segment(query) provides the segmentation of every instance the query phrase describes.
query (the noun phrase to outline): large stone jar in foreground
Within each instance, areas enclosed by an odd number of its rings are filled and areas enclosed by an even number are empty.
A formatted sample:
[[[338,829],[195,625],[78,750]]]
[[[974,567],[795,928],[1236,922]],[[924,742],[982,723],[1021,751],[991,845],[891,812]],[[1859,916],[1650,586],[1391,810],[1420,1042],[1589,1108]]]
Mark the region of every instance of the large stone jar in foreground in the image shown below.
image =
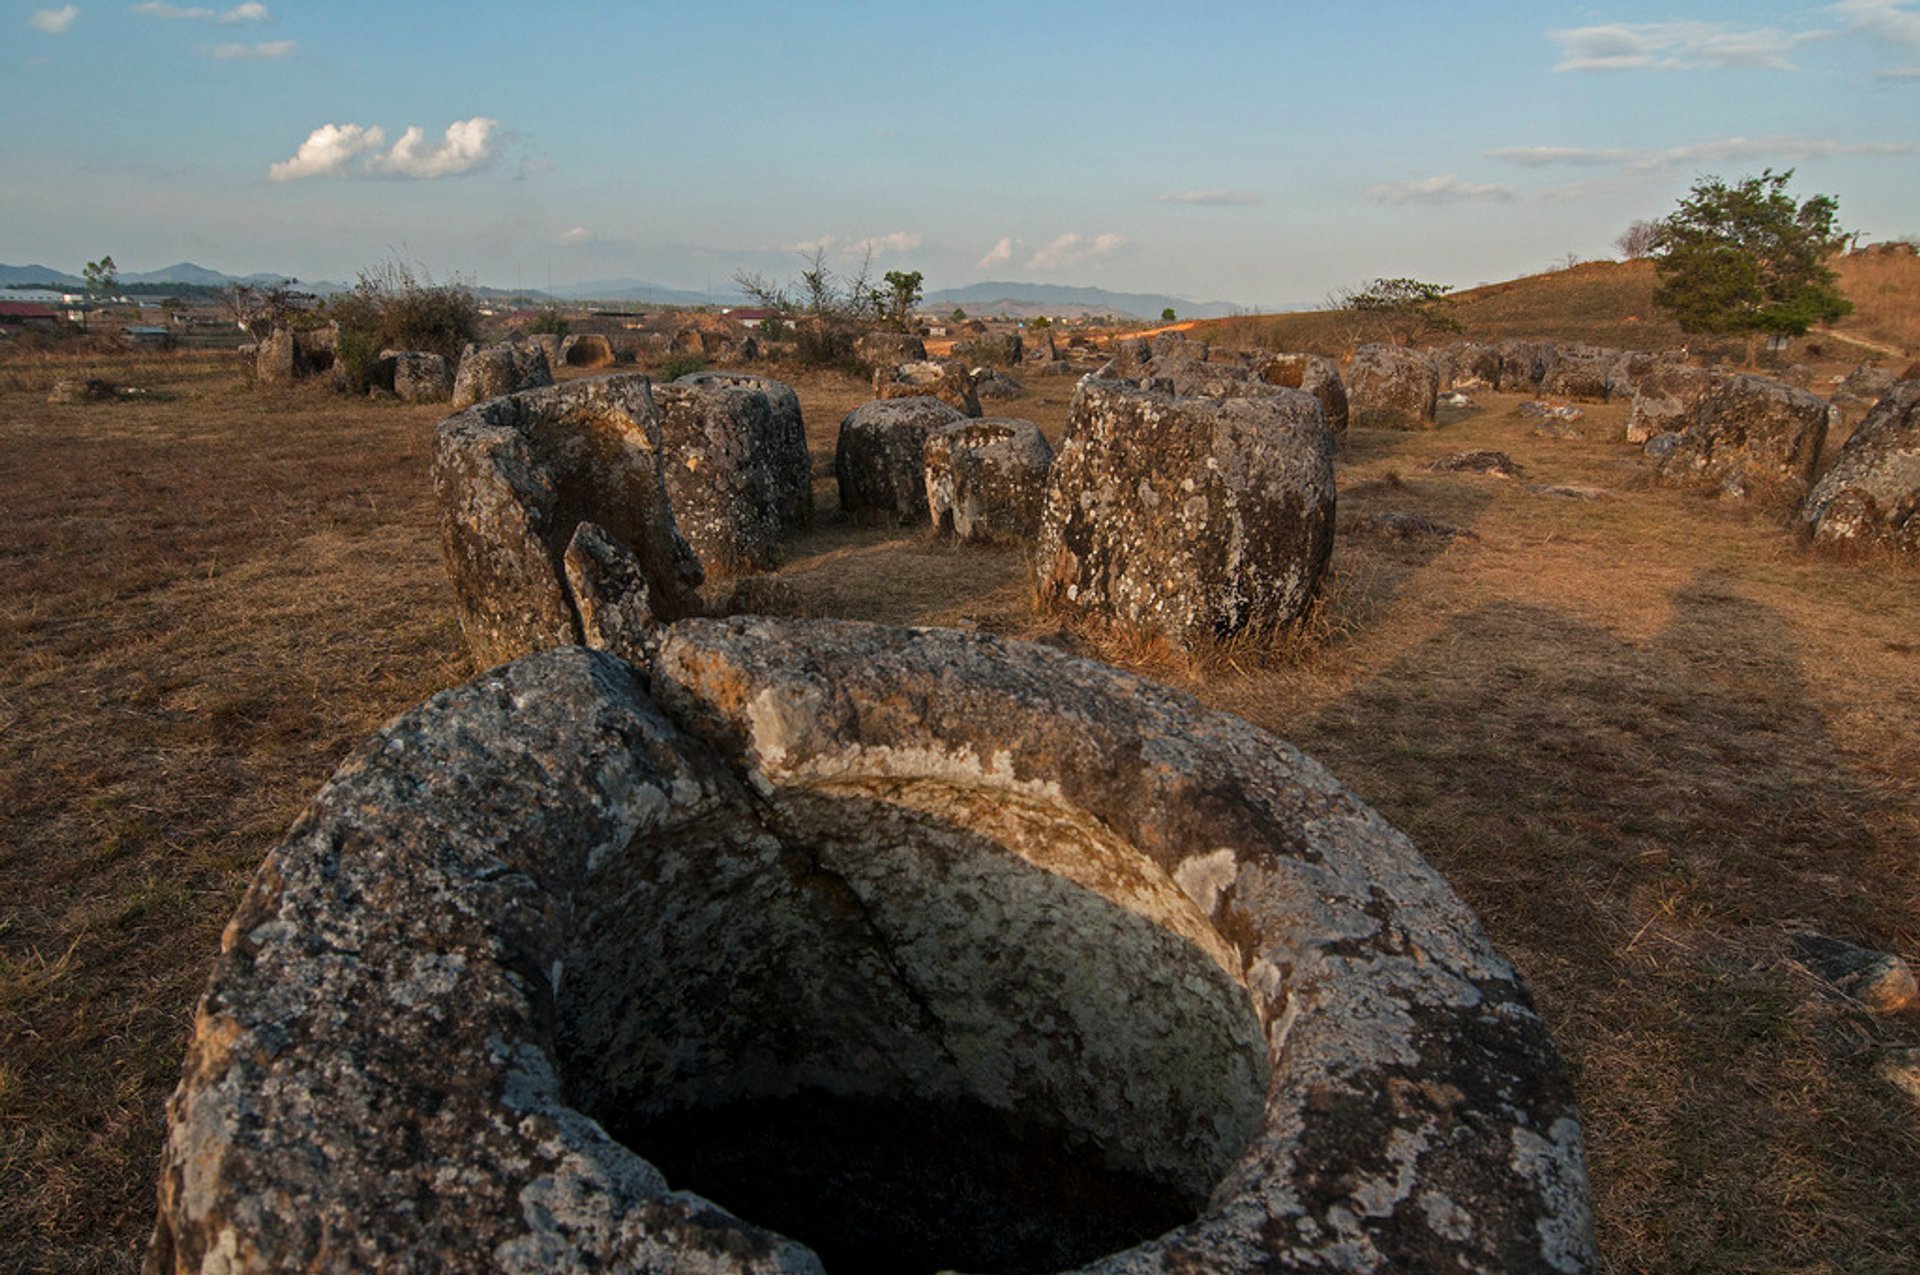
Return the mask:
[[[1044,648],[950,631],[736,617],[667,628],[647,676],[603,653],[561,648],[503,666],[408,713],[353,754],[266,862],[227,928],[170,1114],[150,1272],[435,1268],[737,1272],[1077,1270],[1117,1275],[1198,1271],[1587,1271],[1594,1259],[1577,1111],[1548,1035],[1518,977],[1415,848],[1312,761],[1267,734],[1157,685]]]
[[[1047,501],[1034,556],[1040,605],[1055,612],[1105,620],[1185,646],[1246,631],[1269,630],[1296,620],[1316,596],[1332,551],[1335,493],[1332,463],[1334,443],[1317,400],[1303,391],[1251,383],[1251,397],[1178,397],[1123,382],[1089,378],[1077,387],[1065,436],[1051,468]]]

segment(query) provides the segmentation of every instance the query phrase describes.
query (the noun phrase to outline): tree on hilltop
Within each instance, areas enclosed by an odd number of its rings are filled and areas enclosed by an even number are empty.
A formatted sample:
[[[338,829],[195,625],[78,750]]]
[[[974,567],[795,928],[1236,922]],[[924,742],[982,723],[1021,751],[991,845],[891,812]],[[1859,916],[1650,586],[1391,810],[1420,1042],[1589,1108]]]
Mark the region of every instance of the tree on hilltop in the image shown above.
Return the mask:
[[[1700,178],[1676,210],[1658,223],[1652,253],[1660,279],[1654,299],[1688,333],[1741,334],[1746,340],[1746,364],[1754,364],[1759,335],[1804,335],[1812,324],[1836,320],[1853,310],[1824,261],[1843,248],[1851,235],[1837,225],[1838,205],[1833,197],[1818,194],[1798,203],[1786,189],[1794,170],[1776,173],[1769,169],[1731,185],[1714,176]]]

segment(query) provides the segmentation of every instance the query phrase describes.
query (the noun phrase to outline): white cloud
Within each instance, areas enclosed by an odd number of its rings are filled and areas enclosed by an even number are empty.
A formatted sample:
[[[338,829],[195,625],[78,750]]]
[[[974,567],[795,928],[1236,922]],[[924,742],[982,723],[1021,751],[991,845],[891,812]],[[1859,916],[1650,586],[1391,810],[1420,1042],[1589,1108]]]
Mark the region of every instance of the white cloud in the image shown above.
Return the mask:
[[[1920,12],[1910,11],[1902,0],[1842,0],[1830,7],[1829,11],[1851,19],[1846,29],[1849,34],[1863,34],[1906,45],[1920,47]]]
[[[1362,193],[1367,199],[1390,204],[1442,204],[1468,202],[1512,202],[1518,197],[1513,187],[1496,183],[1470,183],[1456,176],[1446,175],[1395,183],[1380,184],[1368,188]]]
[[[919,233],[899,231],[884,235],[863,239],[853,244],[853,252],[879,257],[892,253],[900,253],[913,250],[922,244],[923,238]]]
[[[339,172],[356,156],[376,149],[385,142],[385,132],[379,127],[364,128],[356,124],[326,124],[314,130],[290,159],[273,164],[269,169],[269,180],[280,182]]]
[[[273,59],[287,56],[295,50],[296,44],[290,39],[251,44],[237,43],[224,43],[209,49],[209,56],[221,60],[242,59]]]
[[[251,1],[240,4],[222,13],[219,18],[220,22],[230,24],[234,23],[266,21],[271,17],[266,5]]]
[[[1913,80],[1920,80],[1920,66],[1886,68],[1876,73],[1876,79],[1890,81]]]
[[[498,151],[492,138],[499,121],[479,116],[450,124],[439,143],[429,146],[422,128],[409,126],[386,154],[372,156],[367,163],[367,172],[378,175],[433,179],[469,173],[490,163]]]
[[[1792,70],[1788,55],[1799,43],[1831,37],[1831,31],[1791,33],[1774,28],[1732,28],[1723,24],[1686,20],[1637,24],[1621,23],[1548,31],[1547,37],[1560,45],[1562,57],[1555,71],[1606,71],[1635,69],[1676,70],[1709,67],[1735,67]]]
[[[557,242],[562,245],[575,246],[593,242],[598,238],[592,231],[583,226],[576,226],[565,231],[558,236]]]
[[[1157,202],[1202,206],[1250,206],[1264,202],[1261,196],[1251,192],[1222,189],[1209,189],[1163,194],[1156,197]]]
[[[1484,152],[1488,157],[1527,167],[1558,165],[1617,168],[1644,171],[1744,159],[1759,159],[1789,163],[1805,160],[1844,157],[1887,157],[1920,155],[1920,141],[1851,143],[1827,139],[1778,137],[1761,139],[1731,138],[1664,149],[1587,148],[1542,146],[1502,148]]]
[[[198,7],[184,7],[148,0],[148,2],[134,5],[131,12],[169,20],[193,20],[210,19],[215,16],[213,9]]]
[[[789,250],[807,256],[829,252],[838,241],[836,237],[830,234],[825,234],[813,240],[803,241],[788,245]]]
[[[70,4],[57,9],[42,9],[34,11],[27,19],[28,25],[34,29],[50,35],[60,35],[66,33],[80,13],[78,6]]]
[[[995,243],[977,263],[977,268],[983,269],[1011,262],[1018,241],[1012,237],[1003,237]]]
[[[1064,233],[1034,253],[1025,264],[1028,269],[1051,270],[1109,257],[1128,244],[1127,238],[1118,234],[1104,233],[1089,238],[1076,233]]]

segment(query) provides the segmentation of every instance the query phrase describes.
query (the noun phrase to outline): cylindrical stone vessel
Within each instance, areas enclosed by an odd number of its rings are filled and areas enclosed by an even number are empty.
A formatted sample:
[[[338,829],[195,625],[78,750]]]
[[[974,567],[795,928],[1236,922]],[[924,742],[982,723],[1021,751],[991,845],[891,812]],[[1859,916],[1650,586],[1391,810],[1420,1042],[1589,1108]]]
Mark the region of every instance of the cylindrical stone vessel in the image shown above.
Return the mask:
[[[739,617],[666,628],[646,674],[604,653],[561,647],[499,667],[403,716],[353,754],[266,862],[228,926],[170,1114],[150,1272],[412,1269],[784,1272],[1588,1271],[1595,1260],[1577,1111],[1550,1039],[1520,979],[1413,846],[1312,761],[1268,734],[1158,685],[1048,649],[971,633]]]

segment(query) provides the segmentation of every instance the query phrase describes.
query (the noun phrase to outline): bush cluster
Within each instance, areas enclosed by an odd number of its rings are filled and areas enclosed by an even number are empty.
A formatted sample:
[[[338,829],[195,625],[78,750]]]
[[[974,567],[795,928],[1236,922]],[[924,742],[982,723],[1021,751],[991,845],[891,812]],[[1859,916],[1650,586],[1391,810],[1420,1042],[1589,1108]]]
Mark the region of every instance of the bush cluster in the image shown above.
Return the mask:
[[[432,352],[456,362],[464,346],[479,335],[479,305],[470,286],[460,282],[438,283],[404,263],[392,262],[361,272],[353,290],[335,299],[329,312],[339,326],[335,359],[357,385],[365,385],[384,348]]]

